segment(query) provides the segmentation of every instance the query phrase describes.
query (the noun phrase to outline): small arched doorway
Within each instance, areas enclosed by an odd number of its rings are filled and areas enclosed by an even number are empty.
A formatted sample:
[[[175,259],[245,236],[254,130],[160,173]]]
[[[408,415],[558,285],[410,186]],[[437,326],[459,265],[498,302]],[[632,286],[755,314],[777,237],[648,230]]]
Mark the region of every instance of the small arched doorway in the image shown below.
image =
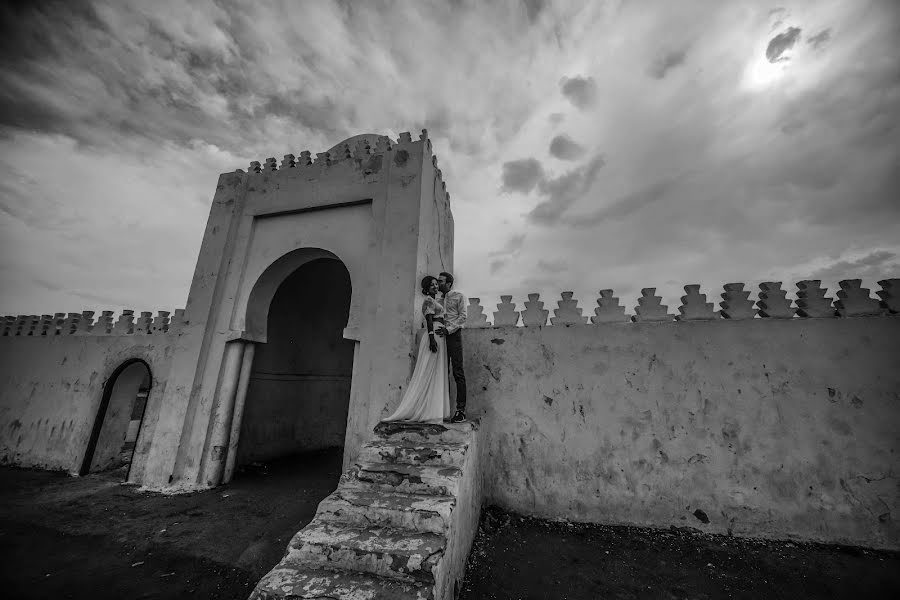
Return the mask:
[[[236,460],[237,475],[285,457],[315,456],[340,465],[348,416],[354,348],[354,342],[343,337],[350,309],[351,297],[351,281],[346,266],[336,258],[317,258],[300,265],[280,283],[272,298],[266,319],[266,343],[257,345],[250,374],[240,431]]]
[[[140,359],[134,359],[119,366],[106,383],[81,467],[78,475],[123,469],[123,479],[127,479],[152,382],[152,376],[148,365]]]

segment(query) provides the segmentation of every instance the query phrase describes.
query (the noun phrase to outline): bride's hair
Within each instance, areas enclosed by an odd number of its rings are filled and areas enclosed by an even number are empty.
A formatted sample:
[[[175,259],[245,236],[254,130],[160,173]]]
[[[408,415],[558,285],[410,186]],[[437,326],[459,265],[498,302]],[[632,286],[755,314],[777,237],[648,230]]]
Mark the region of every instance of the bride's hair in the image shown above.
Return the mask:
[[[421,280],[421,290],[423,294],[427,295],[432,282],[438,280],[434,276],[428,275]]]

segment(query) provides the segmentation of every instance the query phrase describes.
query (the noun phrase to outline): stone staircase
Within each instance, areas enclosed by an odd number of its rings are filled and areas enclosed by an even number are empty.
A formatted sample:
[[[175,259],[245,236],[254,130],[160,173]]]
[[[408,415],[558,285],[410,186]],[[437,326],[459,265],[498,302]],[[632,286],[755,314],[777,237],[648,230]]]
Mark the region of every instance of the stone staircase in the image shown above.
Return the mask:
[[[342,475],[338,488],[320,503],[315,518],[292,538],[284,558],[258,583],[249,600],[291,599],[378,600],[448,600],[455,597],[464,574],[465,560],[477,529],[481,498],[481,486],[477,421],[455,424],[380,423],[374,428],[375,439],[362,447],[357,463]]]

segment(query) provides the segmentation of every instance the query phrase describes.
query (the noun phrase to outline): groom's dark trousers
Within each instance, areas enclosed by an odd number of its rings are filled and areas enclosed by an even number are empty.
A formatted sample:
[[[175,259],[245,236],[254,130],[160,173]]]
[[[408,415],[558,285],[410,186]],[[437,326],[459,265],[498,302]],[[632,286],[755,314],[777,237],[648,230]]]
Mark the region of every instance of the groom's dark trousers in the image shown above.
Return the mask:
[[[466,382],[463,367],[463,361],[461,335],[461,329],[458,329],[454,332],[446,335],[446,346],[450,360],[451,370],[456,386],[456,410],[465,412],[466,408]]]

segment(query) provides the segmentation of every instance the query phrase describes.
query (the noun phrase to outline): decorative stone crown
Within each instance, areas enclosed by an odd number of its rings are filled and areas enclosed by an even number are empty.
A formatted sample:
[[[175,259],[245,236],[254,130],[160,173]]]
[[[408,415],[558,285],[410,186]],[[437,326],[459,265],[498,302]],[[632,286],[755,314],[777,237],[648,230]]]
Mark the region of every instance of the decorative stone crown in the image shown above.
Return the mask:
[[[123,310],[116,321],[113,317],[114,311],[102,311],[100,316],[94,321],[94,311],[84,311],[80,313],[61,313],[38,315],[0,316],[0,336],[23,336],[42,337],[62,335],[114,335],[178,333],[185,323],[184,316],[184,309],[176,309],[173,314],[168,311],[158,311],[156,318],[152,312],[142,312],[136,319],[133,310]]]
[[[309,149],[300,152],[299,158],[293,154],[284,154],[280,166],[274,157],[267,158],[264,162],[252,161],[248,169],[248,175],[278,175],[295,174],[305,170],[310,171],[321,171],[340,164],[354,164],[367,174],[371,172],[373,158],[382,157],[390,153],[409,149],[414,144],[425,144],[442,189],[449,199],[449,194],[438,164],[437,156],[433,154],[431,141],[426,129],[422,129],[417,141],[413,141],[411,132],[402,132],[394,143],[387,135],[365,134],[352,137],[324,152],[317,152],[314,159]],[[240,168],[237,172],[244,173]]]
[[[765,282],[759,285],[760,291],[755,305],[743,283],[731,283],[725,284],[719,311],[715,311],[712,303],[706,301],[707,295],[700,292],[700,284],[687,284],[678,315],[670,314],[666,305],[662,305],[660,296],[655,295],[656,288],[644,288],[630,320],[634,322],[668,322],[675,321],[822,318],[900,315],[900,278],[882,280],[878,282],[882,289],[876,293],[879,298],[872,298],[868,289],[862,288],[860,279],[842,280],[837,301],[827,297],[820,280],[806,280],[796,283],[798,289],[794,307],[781,288],[782,282]],[[530,293],[522,311],[517,311],[511,295],[503,295],[494,315],[494,325],[488,322],[479,298],[470,298],[466,326],[471,328],[516,326],[520,324],[528,326],[588,325],[588,317],[582,316],[572,292],[562,292],[554,317],[547,319],[549,311],[545,309],[538,293]],[[600,290],[594,317],[589,317],[592,324],[630,321],[612,289]]]

